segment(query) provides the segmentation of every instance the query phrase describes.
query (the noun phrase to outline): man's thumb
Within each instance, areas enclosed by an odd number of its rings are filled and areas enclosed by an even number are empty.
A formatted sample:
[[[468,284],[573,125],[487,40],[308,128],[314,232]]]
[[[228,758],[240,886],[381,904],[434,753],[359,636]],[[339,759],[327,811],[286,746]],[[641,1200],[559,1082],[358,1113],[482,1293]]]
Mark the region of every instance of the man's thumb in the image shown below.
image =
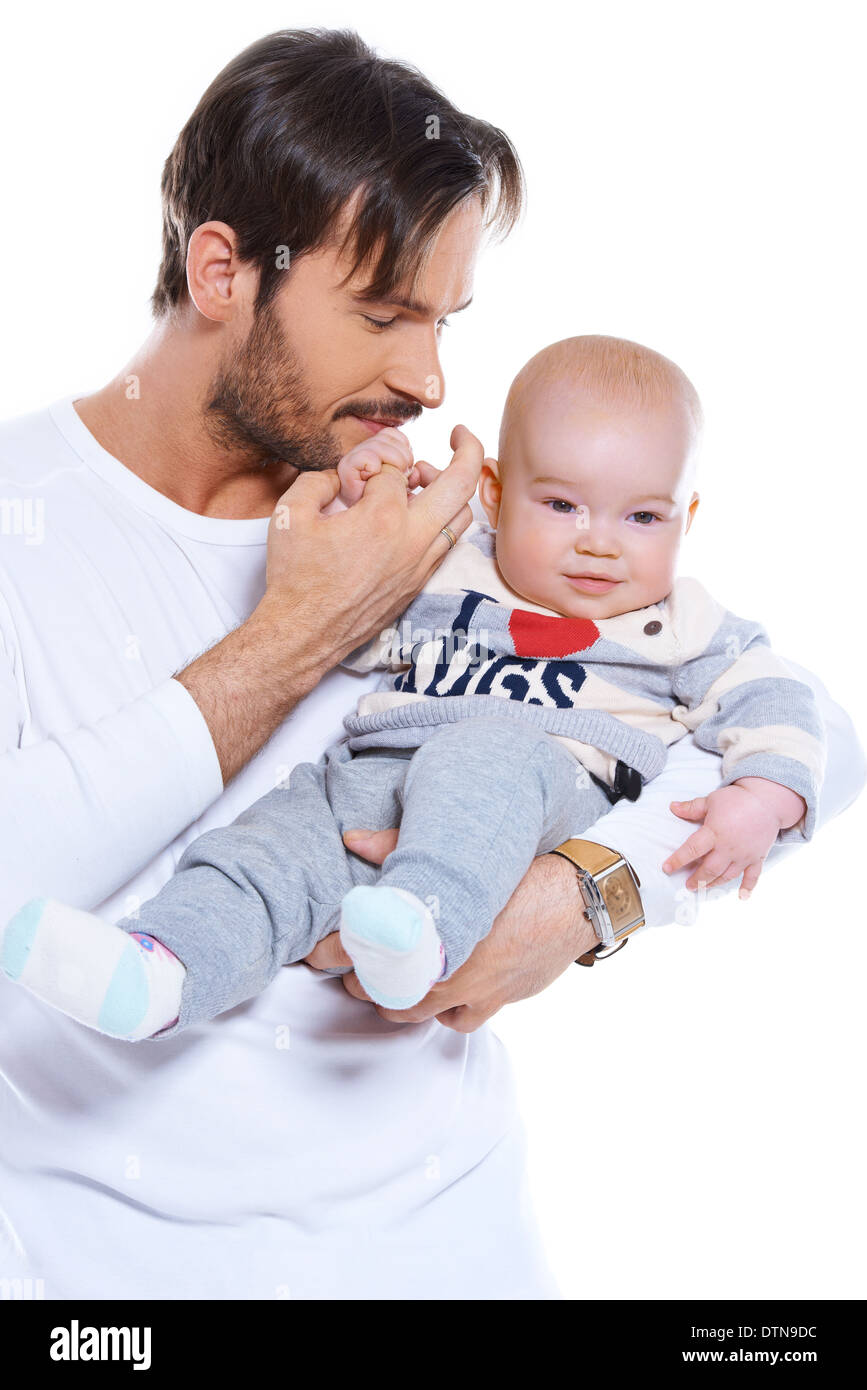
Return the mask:
[[[300,473],[280,499],[277,510],[296,507],[315,512],[320,511],[336,498],[340,489],[340,480],[336,467],[323,470],[307,470]]]
[[[398,839],[398,829],[390,829],[375,831],[361,829],[354,829],[343,832],[343,840],[349,850],[372,863],[381,864],[387,856],[396,846]]]

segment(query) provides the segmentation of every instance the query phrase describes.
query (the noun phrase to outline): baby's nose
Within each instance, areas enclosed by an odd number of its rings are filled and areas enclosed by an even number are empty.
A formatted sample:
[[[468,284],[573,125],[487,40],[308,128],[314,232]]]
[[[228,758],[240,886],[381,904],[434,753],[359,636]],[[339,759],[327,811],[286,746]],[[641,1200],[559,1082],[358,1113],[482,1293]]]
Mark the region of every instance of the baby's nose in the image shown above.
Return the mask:
[[[577,530],[574,546],[577,553],[585,553],[603,556],[619,556],[620,550],[613,528],[597,524]]]

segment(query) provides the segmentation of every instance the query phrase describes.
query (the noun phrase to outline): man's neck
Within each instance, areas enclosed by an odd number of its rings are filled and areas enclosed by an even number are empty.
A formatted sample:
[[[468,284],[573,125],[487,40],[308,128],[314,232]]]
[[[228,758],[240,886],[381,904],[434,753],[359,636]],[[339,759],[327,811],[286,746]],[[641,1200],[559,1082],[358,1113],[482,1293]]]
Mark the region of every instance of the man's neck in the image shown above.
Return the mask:
[[[280,497],[298,473],[289,465],[263,467],[256,457],[219,448],[206,429],[202,410],[217,362],[217,324],[182,330],[158,324],[142,347],[116,377],[97,392],[76,401],[74,409],[100,445],[145,482],[187,510],[209,517],[246,519],[270,515]]]

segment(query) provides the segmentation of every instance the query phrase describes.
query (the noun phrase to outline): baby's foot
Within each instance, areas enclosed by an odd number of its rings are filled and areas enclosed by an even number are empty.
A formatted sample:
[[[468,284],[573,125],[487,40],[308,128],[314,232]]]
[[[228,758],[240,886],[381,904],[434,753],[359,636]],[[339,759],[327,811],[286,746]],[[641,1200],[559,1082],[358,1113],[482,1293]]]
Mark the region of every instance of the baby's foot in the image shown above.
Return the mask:
[[[342,944],[352,959],[359,982],[375,1002],[392,1009],[406,1009],[423,998],[445,969],[445,953],[428,906],[412,893],[389,885],[357,885],[342,900],[340,932]]]
[[[23,907],[0,932],[0,970],[47,1003],[89,1027],[118,1038],[137,1040],[150,1037],[178,1020],[185,968],[175,955],[156,940],[144,934],[126,932],[96,916],[49,899],[34,899]]]

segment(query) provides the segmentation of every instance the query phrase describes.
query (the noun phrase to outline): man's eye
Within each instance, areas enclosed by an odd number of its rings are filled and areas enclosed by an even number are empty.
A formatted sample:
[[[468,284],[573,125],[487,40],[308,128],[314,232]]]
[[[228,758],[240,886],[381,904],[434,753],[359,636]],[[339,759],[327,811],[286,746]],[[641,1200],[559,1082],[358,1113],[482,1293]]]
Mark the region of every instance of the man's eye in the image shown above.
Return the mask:
[[[365,321],[378,331],[382,331],[393,325],[397,320],[397,316],[387,320],[382,320],[365,314],[361,314]],[[450,321],[447,317],[438,322],[437,329],[438,333],[443,328],[450,325]]]
[[[646,525],[657,519],[656,515],[646,511],[638,511],[632,514],[633,517],[639,519],[639,524]]]
[[[560,514],[567,514],[574,510],[574,505],[564,499],[547,499],[545,505],[550,506],[552,509]]]

